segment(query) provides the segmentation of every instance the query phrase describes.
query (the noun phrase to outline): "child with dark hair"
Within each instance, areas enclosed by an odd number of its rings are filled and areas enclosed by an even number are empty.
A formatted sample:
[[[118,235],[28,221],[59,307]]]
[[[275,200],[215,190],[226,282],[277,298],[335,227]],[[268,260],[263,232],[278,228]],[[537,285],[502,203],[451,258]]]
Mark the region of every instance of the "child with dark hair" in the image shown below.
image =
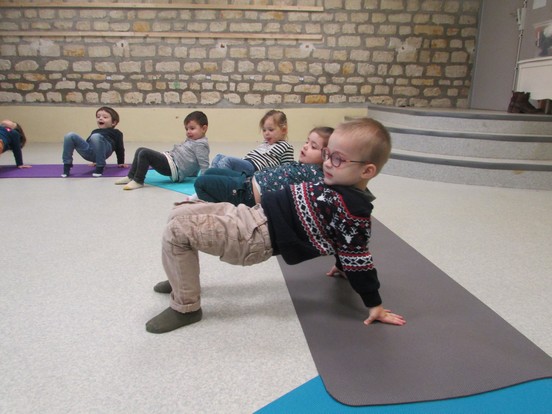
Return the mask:
[[[118,166],[121,168],[125,168],[124,160],[125,152],[122,132],[115,128],[118,124],[120,120],[118,113],[112,108],[103,106],[96,111],[96,120],[98,128],[92,131],[89,137],[85,140],[80,136],[72,131],[64,136],[62,160],[64,165],[63,170],[62,177],[68,177],[73,164],[73,153],[75,150],[86,160],[95,164],[95,169],[92,175],[95,177],[102,177],[106,163],[106,159],[114,152],[116,153]]]
[[[124,185],[123,190],[133,190],[143,187],[146,174],[150,167],[162,175],[170,177],[173,182],[182,182],[185,178],[196,176],[208,168],[210,148],[206,134],[208,127],[208,118],[202,111],[195,111],[186,116],[184,123],[187,139],[183,142],[174,146],[171,151],[161,152],[142,147],[137,149],[128,176],[115,181],[115,185]]]
[[[22,149],[26,143],[26,136],[21,126],[15,122],[8,120],[3,120],[0,124],[0,154],[7,151],[11,150],[13,153],[17,168],[31,168],[31,166],[23,163]]]

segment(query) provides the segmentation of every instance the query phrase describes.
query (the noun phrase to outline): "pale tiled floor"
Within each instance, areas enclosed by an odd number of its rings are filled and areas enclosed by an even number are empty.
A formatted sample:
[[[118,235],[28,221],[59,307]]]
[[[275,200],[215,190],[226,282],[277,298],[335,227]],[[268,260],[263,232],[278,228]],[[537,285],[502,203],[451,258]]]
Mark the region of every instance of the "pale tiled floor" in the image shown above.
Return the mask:
[[[317,375],[276,261],[272,259],[262,265],[246,268],[228,266],[209,256],[202,256],[205,319],[199,324],[164,335],[151,335],[144,331],[144,323],[167,306],[167,298],[150,290],[155,282],[164,278],[160,260],[160,235],[172,202],[179,200],[180,194],[151,186],[127,193],[112,184],[114,179],[59,179],[0,179],[0,191],[2,195],[0,275],[0,412],[12,413],[107,412],[111,413],[204,412],[244,413],[256,410]],[[373,215],[504,318],[546,352],[552,355],[551,267],[552,192],[470,186],[423,181],[380,174],[369,186],[377,197]],[[30,144],[24,150],[26,163],[60,163],[60,144]],[[212,153],[242,154],[244,146],[211,143]],[[0,165],[11,165],[13,160],[10,153],[0,156]],[[128,161],[139,143],[127,143]],[[160,150],[169,149],[170,145],[157,143],[145,145]]]

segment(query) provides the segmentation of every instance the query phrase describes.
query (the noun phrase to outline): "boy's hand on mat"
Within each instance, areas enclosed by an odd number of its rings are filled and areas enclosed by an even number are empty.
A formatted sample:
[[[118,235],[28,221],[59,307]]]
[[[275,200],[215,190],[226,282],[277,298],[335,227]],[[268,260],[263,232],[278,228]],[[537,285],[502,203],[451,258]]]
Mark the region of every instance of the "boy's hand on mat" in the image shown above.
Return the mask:
[[[405,319],[400,315],[392,313],[389,309],[384,309],[382,305],[376,306],[378,307],[373,307],[369,309],[370,315],[364,322],[365,325],[368,325],[375,321],[378,321],[384,323],[402,326],[406,323]]]
[[[342,271],[340,270],[334,265],[326,274],[326,276],[331,277],[339,277],[344,279],[348,279],[347,278],[346,274]]]
[[[26,165],[25,164],[17,166],[17,168],[21,169],[24,168],[32,168],[32,166],[30,165]]]

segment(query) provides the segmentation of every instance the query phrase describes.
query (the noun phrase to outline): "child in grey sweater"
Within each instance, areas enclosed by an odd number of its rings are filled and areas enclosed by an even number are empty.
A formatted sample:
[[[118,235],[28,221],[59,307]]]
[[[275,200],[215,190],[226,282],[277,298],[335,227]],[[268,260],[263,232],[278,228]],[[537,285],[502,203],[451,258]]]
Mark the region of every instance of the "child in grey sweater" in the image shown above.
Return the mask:
[[[184,123],[187,139],[182,143],[174,146],[172,150],[163,153],[142,147],[137,149],[132,165],[127,176],[116,181],[116,185],[124,185],[123,190],[133,190],[143,187],[146,174],[150,167],[162,175],[169,176],[173,182],[181,182],[187,177],[195,176],[209,167],[209,147],[208,140],[205,135],[208,128],[208,118],[202,111],[195,111],[186,116]]]

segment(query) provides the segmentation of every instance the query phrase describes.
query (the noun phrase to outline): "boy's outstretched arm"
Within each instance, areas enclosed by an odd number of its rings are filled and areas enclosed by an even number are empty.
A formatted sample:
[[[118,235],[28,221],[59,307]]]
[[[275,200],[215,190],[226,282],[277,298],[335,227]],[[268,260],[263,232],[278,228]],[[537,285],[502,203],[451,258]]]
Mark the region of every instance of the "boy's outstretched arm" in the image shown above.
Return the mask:
[[[384,308],[383,305],[380,305],[375,307],[369,308],[369,316],[364,322],[365,325],[368,325],[375,321],[381,321],[379,322],[390,324],[402,326],[406,323],[405,319],[400,315],[393,313],[389,310]]]
[[[400,315],[391,312],[390,310],[386,309],[381,305],[369,307],[369,317],[364,321],[364,325],[368,325],[375,321],[378,321],[384,323],[401,326],[406,323],[405,319]],[[337,258],[337,261],[327,273],[326,271],[326,276],[331,277],[339,277],[345,279],[349,279],[353,288],[357,285],[355,281],[348,278],[346,273],[340,269],[339,258]],[[373,270],[374,274],[376,271],[374,268]],[[377,284],[379,287],[379,282]],[[377,283],[377,276],[376,281]]]

